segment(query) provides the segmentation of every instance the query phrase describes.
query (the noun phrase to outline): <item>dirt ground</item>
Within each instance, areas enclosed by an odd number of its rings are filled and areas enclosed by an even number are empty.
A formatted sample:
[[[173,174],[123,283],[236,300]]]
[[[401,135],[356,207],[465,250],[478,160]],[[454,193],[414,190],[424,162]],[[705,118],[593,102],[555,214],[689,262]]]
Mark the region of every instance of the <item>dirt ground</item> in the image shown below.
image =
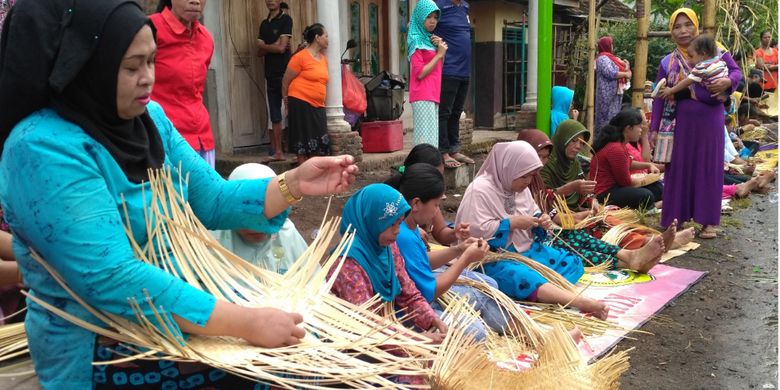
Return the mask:
[[[616,350],[634,348],[630,353],[630,369],[621,379],[623,389],[773,389],[778,386],[778,300],[777,293],[778,257],[778,222],[777,193],[775,189],[769,196],[752,195],[749,207],[735,210],[732,215],[724,217],[721,236],[712,241],[698,240],[702,245],[699,249],[670,261],[673,266],[707,271],[708,275],[677,299],[642,328],[654,335],[638,335],[635,340],[622,340]],[[328,197],[306,198],[293,209],[290,217],[306,240],[310,241],[322,221],[328,202]],[[339,215],[344,204],[351,193],[365,185],[385,180],[391,172],[360,173],[352,192],[332,197],[330,216]],[[38,389],[35,379],[0,378],[0,389]],[[448,198],[442,206],[448,219],[453,219],[464,190],[448,191]]]
[[[778,387],[778,299],[777,294],[778,256],[778,222],[777,193],[775,189],[770,195],[751,195],[749,207],[738,209],[724,218],[721,236],[714,240],[696,240],[702,244],[699,249],[669,261],[668,265],[709,272],[704,278],[668,306],[642,328],[654,335],[638,334],[635,340],[623,340],[616,346],[617,350],[635,349],[630,352],[630,369],[621,379],[623,389],[772,389]],[[328,199],[324,197],[319,199],[306,199],[295,207],[290,217],[307,239],[320,224]],[[453,220],[464,189],[448,192],[448,199],[441,205],[448,219]],[[354,189],[385,180],[389,172],[360,174]],[[337,215],[348,198],[347,194],[333,198],[330,215]]]

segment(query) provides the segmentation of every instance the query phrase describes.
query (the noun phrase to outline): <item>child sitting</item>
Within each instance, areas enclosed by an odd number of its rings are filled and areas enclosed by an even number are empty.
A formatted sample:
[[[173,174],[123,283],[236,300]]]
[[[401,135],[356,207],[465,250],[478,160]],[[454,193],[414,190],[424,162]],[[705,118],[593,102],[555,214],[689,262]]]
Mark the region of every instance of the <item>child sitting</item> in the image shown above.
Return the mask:
[[[721,54],[714,39],[708,35],[700,35],[693,40],[688,48],[688,54],[692,61],[696,63],[695,67],[691,71],[687,78],[681,81],[672,87],[666,88],[660,92],[660,97],[667,99],[672,98],[675,94],[684,90],[695,82],[702,83],[708,86],[720,79],[729,77],[728,68],[726,64],[721,58]],[[728,97],[725,93],[717,94],[717,99],[722,102],[726,101]]]

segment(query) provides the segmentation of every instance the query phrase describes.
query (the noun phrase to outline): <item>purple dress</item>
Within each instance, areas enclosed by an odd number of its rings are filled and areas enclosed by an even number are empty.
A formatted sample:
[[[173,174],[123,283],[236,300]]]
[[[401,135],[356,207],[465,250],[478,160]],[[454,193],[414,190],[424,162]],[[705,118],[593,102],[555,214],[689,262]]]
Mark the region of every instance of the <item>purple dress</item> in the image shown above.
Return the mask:
[[[603,126],[607,125],[610,120],[620,111],[623,95],[622,91],[618,92],[618,81],[617,76],[619,69],[608,56],[602,55],[597,58],[596,63],[596,75],[595,112],[595,128],[594,134],[597,134]]]
[[[677,101],[675,117],[676,121],[671,161],[666,167],[665,173],[661,225],[667,228],[675,218],[681,224],[691,219],[702,225],[720,225],[721,194],[724,181],[723,156],[725,146],[723,134],[724,124],[724,104],[718,101],[699,83],[694,83],[693,88],[696,99],[686,98]],[[722,57],[729,69],[729,78],[733,82],[729,93],[734,91],[742,76],[740,69],[729,54],[725,53]],[[663,109],[663,99],[654,99],[650,130],[657,133]],[[667,77],[670,54],[661,61],[655,82]]]

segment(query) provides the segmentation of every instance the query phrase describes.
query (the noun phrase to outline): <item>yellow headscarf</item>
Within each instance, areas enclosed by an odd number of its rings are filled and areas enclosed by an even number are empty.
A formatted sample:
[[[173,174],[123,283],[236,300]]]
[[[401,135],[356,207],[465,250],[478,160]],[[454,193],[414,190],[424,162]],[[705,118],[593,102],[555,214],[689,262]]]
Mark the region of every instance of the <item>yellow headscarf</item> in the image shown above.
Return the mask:
[[[693,37],[699,36],[699,20],[694,10],[687,8],[681,8],[675,11],[674,11],[670,18],[669,27],[670,33],[673,29],[674,24],[677,18],[681,14],[685,14],[692,22],[695,28],[693,32]],[[688,59],[687,47],[682,47],[679,45],[676,47],[687,61]]]

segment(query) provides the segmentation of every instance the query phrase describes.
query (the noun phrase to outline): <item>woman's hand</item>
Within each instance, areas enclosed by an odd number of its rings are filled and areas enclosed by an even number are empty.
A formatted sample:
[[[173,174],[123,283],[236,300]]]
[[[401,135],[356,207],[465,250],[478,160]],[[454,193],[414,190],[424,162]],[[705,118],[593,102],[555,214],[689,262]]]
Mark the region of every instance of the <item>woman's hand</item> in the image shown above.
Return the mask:
[[[538,223],[544,230],[548,230],[552,228],[553,224],[552,220],[551,219],[548,214],[544,213],[538,218]]]
[[[539,219],[535,217],[524,215],[516,215],[510,217],[510,228],[513,230],[517,229],[520,230],[528,230],[540,225],[539,224]]]
[[[489,247],[485,241],[480,239],[472,243],[466,248],[461,257],[467,264],[478,262],[482,260],[487,252]]]
[[[301,315],[297,313],[291,313],[273,308],[246,308],[246,315],[241,318],[234,319],[239,322],[239,328],[238,333],[240,337],[246,340],[253,345],[268,348],[273,348],[292,345],[299,343],[301,338],[305,337],[305,330],[297,325],[302,323],[303,319]]]
[[[435,343],[441,343],[444,339],[447,333],[448,329],[447,325],[437,316],[433,321],[431,327],[432,328],[428,331],[422,334],[431,339]]]
[[[563,187],[566,189],[565,194],[576,193],[581,195],[585,195],[592,194],[595,190],[596,182],[588,180],[579,179],[568,183]]]
[[[358,168],[354,163],[354,158],[349,155],[342,155],[331,157],[314,157],[309,159],[297,168],[287,172],[287,176],[288,185],[293,196],[297,197],[308,196],[328,195],[346,191],[355,180],[355,177],[358,172]]]
[[[459,223],[455,228],[455,235],[458,241],[464,241],[470,238],[471,237],[470,232],[470,224],[466,223]]]
[[[469,246],[477,242],[478,240],[479,239],[472,237],[470,237],[465,240],[461,241],[456,247],[457,248],[459,252],[463,253]]]
[[[714,82],[707,86],[708,91],[714,95],[721,94],[719,93],[724,93],[731,88],[732,84],[731,79],[725,77],[720,79],[714,81]]]
[[[649,163],[649,169],[650,173],[655,174],[660,174],[661,172],[659,168],[654,164],[653,163]]]

